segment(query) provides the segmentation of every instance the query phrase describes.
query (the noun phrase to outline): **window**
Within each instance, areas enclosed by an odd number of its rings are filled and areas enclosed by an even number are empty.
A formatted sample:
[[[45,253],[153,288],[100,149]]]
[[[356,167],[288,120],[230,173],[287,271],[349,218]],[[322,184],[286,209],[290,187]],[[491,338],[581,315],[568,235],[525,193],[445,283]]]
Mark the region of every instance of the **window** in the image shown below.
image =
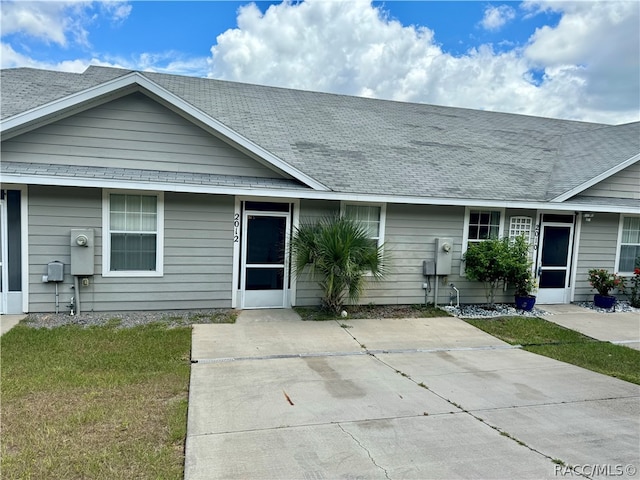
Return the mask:
[[[640,256],[640,217],[621,217],[621,228],[619,236],[619,247],[618,254],[617,271],[627,273],[633,272],[636,267],[636,262]]]
[[[502,219],[504,215],[504,209],[498,209],[494,210],[488,209],[467,208],[465,213],[462,250],[464,255],[467,250],[470,243],[477,243],[492,238],[501,238],[503,234],[503,230]],[[460,265],[460,275],[464,276],[465,264],[463,260]]]
[[[103,202],[103,276],[162,276],[162,264],[163,198],[162,194],[157,194],[105,191]]]
[[[501,211],[497,210],[481,210],[469,209],[468,214],[467,241],[472,243],[494,238],[499,238],[501,235]]]
[[[531,217],[522,217],[516,216],[510,218],[509,237],[510,240],[515,240],[518,236],[523,236],[527,243],[531,243],[532,229],[533,221]]]
[[[359,222],[368,233],[369,237],[379,246],[383,244],[384,240],[384,228],[386,209],[386,205],[356,204],[348,204],[344,203],[342,207],[343,214],[347,217]]]

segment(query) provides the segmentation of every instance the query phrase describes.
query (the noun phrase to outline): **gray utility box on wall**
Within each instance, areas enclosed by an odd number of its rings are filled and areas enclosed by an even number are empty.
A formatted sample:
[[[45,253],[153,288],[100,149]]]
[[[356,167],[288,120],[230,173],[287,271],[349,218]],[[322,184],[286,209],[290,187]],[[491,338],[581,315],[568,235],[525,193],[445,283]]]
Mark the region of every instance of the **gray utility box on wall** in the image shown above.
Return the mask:
[[[47,275],[43,277],[43,282],[62,282],[64,279],[64,263],[57,261],[53,261],[48,263],[47,268]]]
[[[94,258],[95,254],[94,241],[94,230],[89,228],[87,229],[71,229],[70,243],[71,249],[71,275],[78,276],[89,276],[94,275]]]
[[[451,238],[436,238],[436,275],[450,275],[452,267],[453,246],[453,242]]]

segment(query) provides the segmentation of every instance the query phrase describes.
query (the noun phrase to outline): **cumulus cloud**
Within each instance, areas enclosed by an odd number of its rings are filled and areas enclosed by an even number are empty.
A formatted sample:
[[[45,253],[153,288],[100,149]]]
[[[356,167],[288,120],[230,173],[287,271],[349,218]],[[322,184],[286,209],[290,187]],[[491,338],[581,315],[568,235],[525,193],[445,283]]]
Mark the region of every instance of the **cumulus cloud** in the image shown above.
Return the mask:
[[[99,18],[118,23],[128,19],[132,7],[126,2],[18,2],[3,0],[0,4],[2,8],[2,43],[0,53],[2,67],[26,66],[81,72],[90,64],[187,75],[204,76],[253,83],[414,102],[419,102],[608,123],[623,123],[640,119],[640,32],[640,3],[634,0],[570,2],[546,0],[527,0],[517,9],[510,5],[488,6],[477,24],[496,33],[509,21],[554,12],[558,22],[538,29],[524,45],[510,45],[506,37],[497,51],[490,45],[479,45],[462,54],[455,55],[443,49],[437,38],[438,32],[424,26],[404,26],[381,7],[374,7],[369,0],[306,0],[302,2],[285,1],[262,11],[253,3],[241,7],[237,14],[237,27],[218,35],[209,58],[196,57],[176,51],[140,53],[126,57],[115,57],[106,52],[56,63],[33,60],[26,49],[16,47],[20,35],[63,46],[73,42],[88,46],[90,25]]]
[[[638,98],[638,2],[557,2],[531,1],[525,4],[527,16],[553,9],[561,14],[560,24],[539,29],[525,46],[496,52],[488,45],[480,46],[457,57],[443,50],[436,40],[437,33],[425,27],[404,26],[389,17],[384,10],[364,0],[343,2],[314,0],[294,4],[289,2],[271,6],[263,13],[254,3],[238,9],[237,26],[219,35],[212,49],[210,77],[271,85],[407,101],[421,102],[567,118],[615,123],[638,120]],[[509,6],[487,8],[482,24],[489,28],[497,28],[516,16],[516,11]],[[533,71],[542,73],[540,78],[534,78]]]
[[[117,62],[104,61],[96,58],[65,60],[67,61],[54,62],[39,61],[17,52],[8,44],[0,42],[0,68],[7,68],[24,67],[62,71],[73,73],[82,73],[90,65],[94,65],[121,68],[128,68]]]
[[[124,21],[131,12],[131,6],[123,1],[92,2],[88,1],[45,1],[29,2],[3,0],[0,5],[2,36],[18,34],[39,39],[46,43],[54,43],[64,47],[70,42],[86,46],[89,44],[87,27],[94,21],[96,14],[93,10],[98,9],[102,14],[116,23]]]
[[[480,24],[484,29],[492,31],[497,31],[507,23],[516,17],[516,13],[515,9],[507,5],[503,5],[496,7],[490,5],[485,8],[483,20],[482,18]]]
[[[553,28],[547,26],[537,29],[523,55],[534,64],[543,68],[550,74],[557,70],[563,70],[572,82],[581,84],[584,103],[595,109],[631,109],[640,110],[640,37],[637,29],[640,24],[640,2],[581,2],[556,4],[544,2],[528,2],[527,7],[533,9],[555,9],[562,8],[562,17],[558,25]]]

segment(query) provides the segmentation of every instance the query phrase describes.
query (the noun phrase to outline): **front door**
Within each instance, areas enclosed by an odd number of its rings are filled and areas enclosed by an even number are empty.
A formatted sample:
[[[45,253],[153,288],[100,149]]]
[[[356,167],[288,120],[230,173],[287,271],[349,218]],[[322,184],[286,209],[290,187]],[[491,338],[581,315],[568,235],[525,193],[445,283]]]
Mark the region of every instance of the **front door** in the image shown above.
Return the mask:
[[[538,289],[537,304],[557,304],[568,303],[570,294],[570,272],[573,232],[573,215],[544,214],[541,225],[540,238],[540,245],[538,257],[539,291]]]
[[[242,308],[282,308],[287,306],[288,279],[287,244],[290,228],[290,212],[275,212],[252,210],[245,210],[243,221],[244,225],[243,248],[243,266],[241,276]]]

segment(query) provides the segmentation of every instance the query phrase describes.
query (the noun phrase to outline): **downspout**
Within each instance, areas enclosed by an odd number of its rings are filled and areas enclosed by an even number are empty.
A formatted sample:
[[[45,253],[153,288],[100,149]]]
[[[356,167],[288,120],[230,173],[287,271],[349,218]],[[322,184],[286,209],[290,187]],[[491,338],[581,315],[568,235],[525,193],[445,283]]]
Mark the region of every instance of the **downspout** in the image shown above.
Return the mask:
[[[75,314],[78,315],[81,313],[80,290],[79,285],[79,277],[76,275],[74,275],[74,287],[75,293],[74,291],[75,303]]]

